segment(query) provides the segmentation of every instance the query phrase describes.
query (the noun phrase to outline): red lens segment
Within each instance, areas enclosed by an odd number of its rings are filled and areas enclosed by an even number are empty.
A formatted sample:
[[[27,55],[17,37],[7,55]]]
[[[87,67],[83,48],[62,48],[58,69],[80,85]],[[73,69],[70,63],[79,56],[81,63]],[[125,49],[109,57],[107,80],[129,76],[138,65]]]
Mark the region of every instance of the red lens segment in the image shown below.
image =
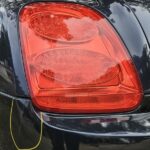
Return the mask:
[[[58,113],[99,113],[120,112],[133,110],[140,104],[142,97],[142,90],[136,70],[130,58],[124,45],[115,31],[106,19],[101,14],[94,10],[85,6],[73,3],[53,2],[45,3],[47,2],[41,2],[28,5],[23,8],[20,14],[20,31],[23,56],[27,79],[29,85],[33,103],[40,109],[43,110]]]

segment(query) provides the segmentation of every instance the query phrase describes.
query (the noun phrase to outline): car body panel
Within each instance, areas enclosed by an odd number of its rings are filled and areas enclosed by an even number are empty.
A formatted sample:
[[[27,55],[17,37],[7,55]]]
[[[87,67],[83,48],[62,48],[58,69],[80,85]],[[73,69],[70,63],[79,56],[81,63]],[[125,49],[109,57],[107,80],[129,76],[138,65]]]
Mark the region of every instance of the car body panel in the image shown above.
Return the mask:
[[[89,0],[88,1],[82,0],[68,0],[68,2],[77,2],[88,6],[101,12],[113,26],[120,36],[128,50],[137,69],[143,87],[144,93],[143,101],[139,108],[131,112],[112,114],[73,115],[57,114],[42,112],[33,107],[30,97],[30,95],[27,84],[22,57],[19,34],[19,12],[27,4],[35,2],[39,2],[39,0],[1,0],[0,3],[0,96],[0,150],[28,149],[43,150],[81,150],[119,150],[122,148],[126,150],[149,150],[150,142],[150,96],[149,88],[150,90],[150,53],[148,37],[146,36],[147,28],[143,31],[144,25],[141,26],[138,17],[138,13],[134,13],[130,2],[127,3],[122,0],[93,1]],[[50,2],[50,0],[44,0],[44,2]],[[149,20],[145,20],[145,24],[147,24]],[[138,7],[139,2],[137,0],[136,4]]]
[[[125,136],[117,135],[117,129],[119,132],[119,128],[115,128],[115,124],[119,126],[119,122],[114,119],[107,119],[103,117],[99,122],[93,119],[93,123],[94,127],[92,130],[94,131],[94,128],[103,130],[104,135],[98,135],[84,134],[77,132],[69,132],[73,130],[71,128],[67,131],[63,130],[65,129],[55,128],[52,123],[52,126],[46,125],[44,120],[47,119],[44,114],[38,114],[43,116],[40,120],[36,115],[37,115],[34,110],[30,101],[20,100],[14,100],[1,96],[0,99],[0,127],[1,131],[0,138],[0,150],[15,150],[24,149],[29,150],[33,149],[38,150],[100,150],[98,149],[107,150],[119,150],[122,148],[126,150],[149,150],[150,143],[149,134],[147,137],[146,134],[150,128],[149,114],[143,114],[140,116],[136,115],[133,117],[135,122],[131,122],[129,127],[128,124],[125,120],[120,121],[120,130],[123,129],[129,131],[131,126],[133,130],[133,128],[137,125],[142,133],[145,129],[145,133],[143,135],[137,137],[138,133],[135,128],[136,132],[134,136],[129,134],[129,133]],[[107,129],[111,129],[114,133],[108,135],[104,133]],[[75,120],[69,128],[73,127]],[[111,124],[111,127],[108,127],[107,124]],[[54,118],[51,122],[55,123]],[[130,121],[127,116],[126,120]],[[59,120],[58,124],[62,120]]]
[[[134,1],[136,0],[129,0],[129,1],[127,0],[128,4],[129,5],[136,16],[145,34],[149,45],[150,45],[150,30],[149,26],[150,22],[150,1],[146,0],[142,0],[136,1],[138,0]],[[150,65],[148,62],[147,66],[148,72],[150,72]],[[149,87],[146,91],[146,93],[149,93],[150,91]],[[150,55],[150,51],[147,51],[147,55]],[[149,57],[148,59],[150,59]],[[149,73],[147,74],[149,75]]]

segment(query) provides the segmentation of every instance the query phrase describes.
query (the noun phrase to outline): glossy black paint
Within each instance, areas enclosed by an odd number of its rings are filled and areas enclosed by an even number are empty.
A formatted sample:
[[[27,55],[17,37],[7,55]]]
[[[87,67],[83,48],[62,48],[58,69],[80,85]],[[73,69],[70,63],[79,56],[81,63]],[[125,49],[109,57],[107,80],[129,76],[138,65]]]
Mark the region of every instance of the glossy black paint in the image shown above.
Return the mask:
[[[139,74],[145,94],[141,106],[136,110],[132,112],[120,114],[108,114],[78,115],[78,116],[59,114],[54,114],[42,112],[33,107],[31,102],[23,66],[19,36],[18,23],[18,17],[20,9],[27,4],[33,2],[44,1],[42,0],[1,0],[0,3],[0,96],[0,142],[0,150],[30,149],[45,150],[100,150],[98,149],[107,150],[119,150],[123,148],[126,150],[149,150],[150,144],[150,94],[150,66],[149,31],[147,25],[150,21],[146,19],[141,20],[142,16],[142,8],[141,1],[128,0],[128,4],[122,0],[105,0],[97,1],[93,3],[89,0],[74,0],[94,8],[101,12],[115,28],[127,47]],[[144,9],[149,10],[149,5]],[[43,0],[47,2],[51,0]],[[73,0],[65,0],[69,2]]]
[[[42,120],[36,116],[40,115],[40,112],[35,112],[30,101],[16,100],[12,100],[12,98],[7,98],[0,95],[0,120],[1,122],[0,127],[1,131],[0,138],[0,150],[13,150],[20,149],[24,149],[29,150],[34,147],[36,147],[35,150],[102,150],[120,150],[122,147],[126,150],[149,150],[150,142],[149,135],[150,137],[150,124],[149,113],[142,114],[105,116],[94,117],[88,118],[83,122],[82,117],[80,119],[76,117],[67,117],[65,121],[61,116],[57,117],[47,116],[49,114],[42,114]],[[84,127],[84,131],[81,132],[82,127]],[[49,125],[45,123],[49,121]],[[16,148],[15,143],[17,146]]]
[[[1,12],[0,10],[1,21],[1,42],[2,40],[0,47],[1,54],[0,61],[2,65],[1,66],[1,70],[4,70],[4,76],[1,72],[0,84],[4,82],[4,84],[0,86],[1,91],[2,91],[5,93],[12,95],[26,97],[28,94],[27,84],[26,82],[23,65],[21,52],[18,33],[18,22],[17,15],[14,11],[17,6],[17,2],[10,3],[7,1],[2,1],[0,2],[1,6]],[[7,72],[11,72],[9,74],[9,76]],[[10,87],[9,89],[7,88]]]
[[[150,1],[144,0],[134,1],[136,0],[130,0],[128,1],[127,1],[130,6],[132,10],[135,14],[140,23],[145,34],[148,41],[149,46],[150,44],[150,30],[149,26],[150,22]],[[149,73],[148,73],[146,78],[145,79],[147,79],[148,76],[150,76],[150,57],[149,59],[150,55],[150,51],[148,51],[143,55],[148,56],[149,56],[149,57],[144,57],[143,63],[144,62],[146,67],[145,68],[144,70],[147,70]],[[145,92],[148,93],[150,93],[150,90],[149,85]],[[146,82],[148,81],[148,82],[147,86],[149,84],[150,86],[149,82],[150,81],[146,80],[144,81]]]

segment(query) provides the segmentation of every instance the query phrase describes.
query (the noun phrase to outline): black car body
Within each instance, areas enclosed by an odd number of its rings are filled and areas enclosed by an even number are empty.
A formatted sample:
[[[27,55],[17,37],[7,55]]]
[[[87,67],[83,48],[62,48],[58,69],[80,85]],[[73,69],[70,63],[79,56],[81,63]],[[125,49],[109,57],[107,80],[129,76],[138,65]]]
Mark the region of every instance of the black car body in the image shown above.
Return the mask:
[[[18,24],[19,14],[20,10],[27,4],[39,2],[51,2],[51,0],[0,0],[0,150],[47,150],[118,150],[122,149],[127,150],[149,150],[150,144],[150,46],[150,0],[101,0],[97,1],[79,0],[64,0],[69,2],[80,3],[86,5],[101,12],[110,22],[116,30],[125,44],[132,58],[137,70],[143,87],[144,95],[141,105],[136,110],[129,112],[120,113],[75,115],[57,114],[39,111],[39,110],[33,107],[29,92],[22,58]]]

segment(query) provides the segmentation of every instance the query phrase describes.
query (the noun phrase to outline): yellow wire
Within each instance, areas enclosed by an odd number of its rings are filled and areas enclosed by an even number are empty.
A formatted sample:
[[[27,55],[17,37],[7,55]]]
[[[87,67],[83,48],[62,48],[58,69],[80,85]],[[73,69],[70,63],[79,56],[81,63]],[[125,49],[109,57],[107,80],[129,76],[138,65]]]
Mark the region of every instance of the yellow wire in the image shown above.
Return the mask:
[[[40,131],[40,135],[38,143],[33,147],[31,148],[19,148],[19,147],[16,142],[12,131],[12,117],[13,109],[14,101],[12,101],[10,113],[10,129],[11,137],[15,146],[17,150],[34,150],[38,148],[42,140],[43,132],[43,121],[42,112],[40,115],[41,124]]]

